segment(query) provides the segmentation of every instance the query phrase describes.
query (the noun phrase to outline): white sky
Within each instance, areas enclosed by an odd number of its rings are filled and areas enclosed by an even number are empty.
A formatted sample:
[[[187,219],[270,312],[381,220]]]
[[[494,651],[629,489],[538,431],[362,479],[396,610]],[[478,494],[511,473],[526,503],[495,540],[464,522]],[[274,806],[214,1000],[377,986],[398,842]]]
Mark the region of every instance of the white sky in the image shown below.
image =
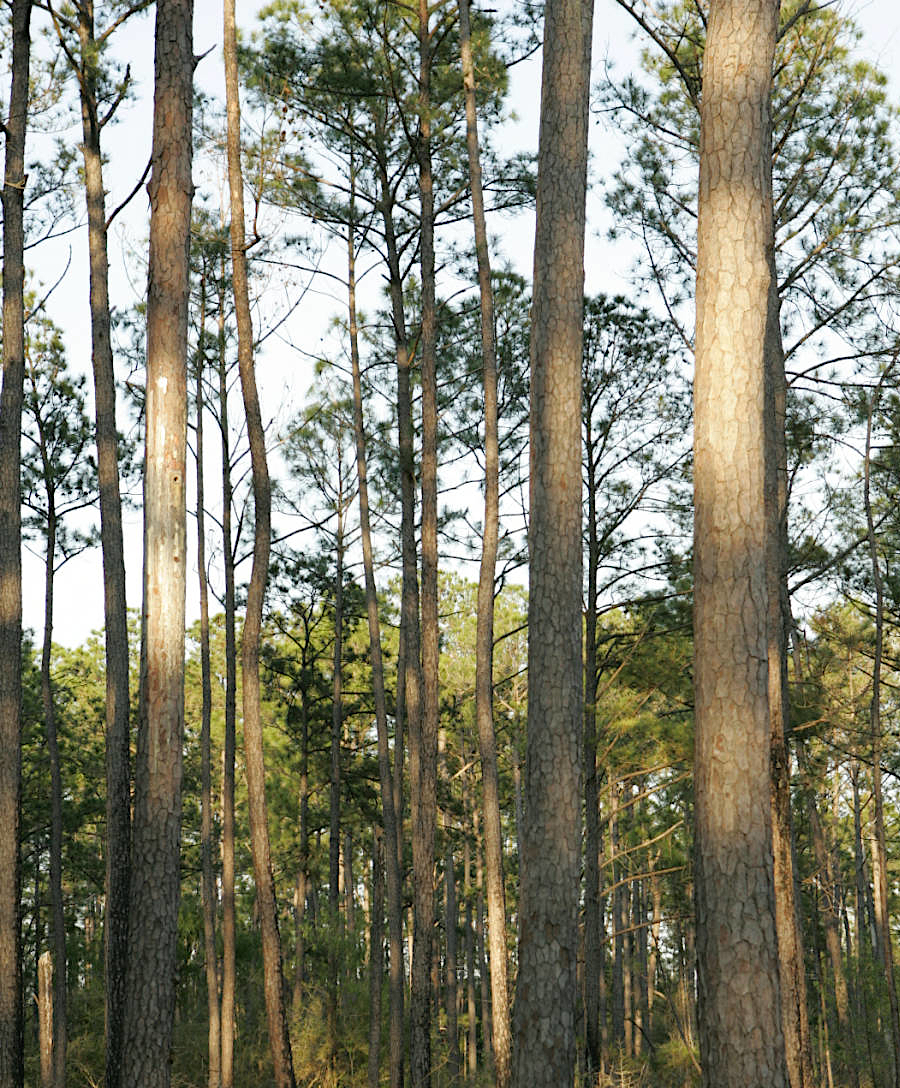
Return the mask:
[[[108,207],[113,209],[133,187],[149,158],[152,90],[153,14],[134,21],[119,36],[115,53],[130,64],[139,93],[126,118],[106,132]],[[51,300],[50,314],[64,329],[72,365],[87,372],[90,366],[90,333],[88,319],[86,237],[82,230],[35,253],[33,278],[47,285],[55,281],[72,252],[69,272]],[[58,575],[55,642],[74,646],[103,624],[100,548],[71,561]],[[861,54],[889,73],[892,94],[900,100],[900,4],[895,0],[843,0],[841,8],[854,13],[864,32]],[[630,250],[606,241],[603,206],[598,198],[590,202],[586,262],[586,290],[630,293]],[[502,142],[504,150],[536,149],[540,83],[540,57],[514,68],[509,108],[517,117],[506,126]],[[637,48],[631,20],[613,0],[596,0],[594,58],[595,75],[607,57],[621,74],[633,63]],[[146,230],[146,197],[142,191],[116,224],[111,237],[111,291],[114,304],[125,307],[134,303],[134,289],[121,254],[124,245],[141,248]],[[213,50],[199,65],[197,77],[204,90],[224,98],[221,70],[222,10],[218,0],[195,0],[195,53]],[[284,350],[268,353],[260,364],[263,395],[276,407],[291,397],[298,406],[305,391],[306,375],[292,389],[291,378],[297,361],[285,365]],[[500,234],[501,255],[530,277],[533,223],[528,215],[494,227]],[[25,553],[24,623],[40,636],[43,620],[43,573],[41,563]],[[329,308],[320,296],[311,296],[294,318],[292,338],[314,352]],[[128,517],[126,548],[129,606],[140,605],[141,539],[139,515]],[[594,122],[591,135],[594,177],[600,178],[616,164],[620,153],[614,134]],[[238,22],[245,31],[252,28],[258,0],[238,0]],[[188,583],[188,621],[196,615],[196,571],[191,562]],[[39,155],[47,140],[37,136],[29,146],[28,155]]]

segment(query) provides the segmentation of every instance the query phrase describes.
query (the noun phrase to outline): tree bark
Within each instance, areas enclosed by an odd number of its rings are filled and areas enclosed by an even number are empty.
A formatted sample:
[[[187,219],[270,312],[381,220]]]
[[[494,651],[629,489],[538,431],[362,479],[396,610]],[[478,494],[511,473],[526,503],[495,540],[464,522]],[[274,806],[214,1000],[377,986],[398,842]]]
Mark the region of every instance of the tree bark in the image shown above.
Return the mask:
[[[58,525],[52,467],[45,437],[43,420],[37,418],[42,468],[47,504],[45,569],[45,603],[41,661],[41,694],[51,778],[50,801],[51,815],[49,861],[49,871],[53,948],[53,1010],[52,1055],[54,1088],[65,1088],[67,1038],[67,962],[65,917],[62,880],[62,852],[63,846],[62,779],[51,670],[52,643],[54,616],[54,582]]]
[[[890,1009],[889,1033],[892,1046],[892,1083],[895,1088],[900,1088],[900,1013],[894,975],[893,949],[888,908],[887,861],[882,782],[881,753],[882,747],[880,686],[883,652],[884,589],[873,519],[870,489],[871,439],[874,406],[872,402],[868,411],[864,471],[864,498],[868,543],[875,594],[875,636],[870,713],[874,823],[872,842],[872,861],[875,914]],[[873,399],[880,394],[880,382]]]
[[[93,0],[77,4],[78,32],[81,61],[79,73],[85,194],[88,220],[89,279],[98,479],[100,499],[101,545],[103,558],[106,673],[106,905],[104,938],[106,985],[106,1088],[120,1088],[127,960],[131,838],[131,776],[129,662],[126,591],[116,416],[116,390],[110,318],[108,243],[101,145],[102,125],[98,114],[95,30]]]
[[[371,916],[370,921],[370,962],[369,967],[370,983],[369,1038],[368,1074],[369,1088],[379,1088],[380,1080],[381,1028],[382,984],[384,968],[383,931],[384,899],[384,836],[381,828],[375,826],[373,833]]]
[[[769,251],[770,275],[765,350],[765,418],[766,472],[765,495],[768,529],[766,563],[768,607],[768,688],[771,758],[770,800],[772,815],[774,895],[786,1060],[791,1088],[813,1088],[814,1081],[801,922],[796,895],[795,851],[790,789],[790,756],[786,739],[790,723],[790,703],[787,669],[787,646],[791,612],[787,582],[788,515],[787,454],[785,433],[786,383],[774,247]]]
[[[205,973],[207,992],[208,1026],[208,1088],[221,1088],[221,1038],[220,1007],[215,926],[217,901],[215,880],[212,808],[212,765],[211,720],[212,703],[208,587],[206,568],[204,490],[203,372],[205,360],[204,343],[206,316],[206,277],[201,278],[200,328],[196,367],[196,475],[197,501],[197,561],[199,582],[201,681],[202,697],[201,722],[201,893],[203,916]]]
[[[778,0],[716,0],[711,4],[704,61],[699,192],[695,406],[695,827],[697,936],[701,1061],[704,1085],[779,1088],[787,1083],[774,914],[772,843],[766,553],[768,530],[766,502],[765,343],[771,273],[772,221],[770,134],[771,75],[777,26]]]
[[[410,775],[413,823],[413,866],[414,934],[410,1004],[410,1077],[413,1088],[429,1088],[432,1080],[431,1032],[432,1010],[430,981],[435,914],[434,887],[437,752],[439,713],[439,672],[437,436],[436,312],[434,236],[434,206],[431,149],[431,82],[432,44],[428,0],[418,0],[419,71],[418,80],[418,131],[415,145],[419,169],[420,224],[421,328],[422,451],[421,456],[421,560],[422,706],[420,736],[413,741],[413,719],[410,723]],[[418,767],[413,766],[413,748],[418,749]]]
[[[271,493],[262,420],[255,375],[245,240],[243,186],[240,140],[240,111],[234,0],[224,0],[224,46],[227,116],[227,150],[231,221],[231,256],[238,339],[238,363],[251,457],[255,520],[253,555],[242,642],[241,663],[245,756],[252,851],[262,943],[265,1001],[276,1088],[296,1088],[286,1014],[280,938],[268,831],[262,725],[260,707],[259,657],[261,629],[271,541]]]
[[[221,1069],[222,1088],[234,1088],[235,997],[236,975],[235,860],[235,790],[237,665],[235,567],[232,534],[232,515],[233,495],[228,405],[225,322],[225,270],[223,258],[220,272],[218,334],[219,418],[222,461],[222,535],[225,593],[224,597],[226,677],[223,752],[222,797],[222,930],[223,938],[221,996]]]
[[[186,513],[187,345],[192,127],[192,0],[159,0],[156,21],[153,166],[149,187],[151,210],[147,325],[146,440],[144,487],[144,588],[140,726],[136,761],[128,975],[122,1067],[122,1088],[169,1088],[170,1051],[175,1003],[180,864],[182,755],[184,724],[184,648],[186,568]]]
[[[2,192],[3,242],[2,385],[0,389],[0,871],[5,875],[0,887],[0,1088],[20,1088],[24,1081],[21,931],[21,864],[19,846],[21,789],[22,680],[21,665],[22,623],[21,529],[21,428],[24,394],[24,241],[25,137],[28,101],[31,1],[12,0],[12,76],[5,139],[4,183]]]
[[[38,1041],[41,1088],[52,1088],[54,1081],[53,1058],[53,973],[52,956],[48,950],[39,955],[37,968],[38,978]]]
[[[383,662],[369,510],[366,446],[358,340],[356,297],[356,252],[352,222],[348,232],[348,299],[358,492],[371,669],[376,723],[379,774],[385,842],[384,846],[387,887],[390,975],[390,1088],[403,1088],[404,985],[402,913],[402,880],[398,839],[398,820],[396,806],[397,784],[393,779],[390,758]]]
[[[523,838],[524,875],[520,909],[522,922],[515,1013],[513,1082],[520,1088],[572,1084],[575,1064],[575,1009],[581,840],[580,814],[583,713],[581,631],[582,572],[581,493],[581,382],[583,331],[583,276],[590,64],[593,0],[550,0],[545,6],[544,47],[538,170],[531,351],[531,413],[529,571],[528,723],[525,832]]]
[[[497,371],[493,295],[483,193],[477,121],[475,72],[471,49],[469,0],[459,0],[459,31],[466,114],[467,149],[480,299],[484,403],[484,442],[485,464],[484,521],[477,601],[475,701],[482,775],[482,795],[493,1020],[493,1046],[497,1088],[508,1088],[511,1074],[511,1037],[506,940],[506,915],[496,738],[493,714],[494,585],[499,529],[499,461]]]

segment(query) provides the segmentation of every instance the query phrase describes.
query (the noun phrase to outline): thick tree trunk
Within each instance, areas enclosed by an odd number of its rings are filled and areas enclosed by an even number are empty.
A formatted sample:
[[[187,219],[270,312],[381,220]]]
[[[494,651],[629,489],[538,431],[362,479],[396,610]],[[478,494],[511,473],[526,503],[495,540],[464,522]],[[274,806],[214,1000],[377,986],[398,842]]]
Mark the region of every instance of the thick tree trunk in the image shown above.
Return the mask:
[[[168,1088],[177,962],[177,929],[180,886],[181,793],[184,720],[184,648],[186,568],[186,517],[187,341],[192,127],[192,0],[160,0],[157,6],[153,168],[149,185],[151,211],[147,327],[146,438],[144,489],[144,589],[140,727],[136,762],[128,973],[122,1065],[122,1088]]]
[[[445,857],[445,919],[446,941],[446,1006],[448,1049],[448,1076],[450,1085],[458,1084],[461,1071],[461,1061],[459,1045],[457,1012],[458,1002],[458,946],[457,933],[458,915],[453,850],[448,836]]]
[[[371,669],[376,722],[379,773],[385,841],[384,845],[388,912],[390,975],[390,1088],[403,1088],[404,985],[402,917],[402,880],[398,839],[398,819],[395,804],[398,794],[391,767],[377,591],[375,581],[368,494],[366,448],[357,327],[355,241],[352,226],[348,232],[348,299],[358,492]]]
[[[201,894],[203,914],[205,971],[207,994],[208,1024],[208,1088],[221,1088],[221,1038],[218,963],[215,928],[217,899],[215,882],[212,807],[212,760],[211,721],[212,701],[208,588],[206,568],[204,490],[203,372],[205,361],[203,343],[206,318],[206,280],[201,281],[200,338],[196,367],[196,477],[197,499],[197,560],[199,584],[201,672],[202,705],[201,710]]]
[[[515,1011],[513,1082],[520,1088],[572,1084],[575,1064],[575,1008],[581,839],[580,814],[583,713],[581,633],[582,592],[581,401],[584,245],[592,0],[550,0],[545,6],[544,49],[538,170],[531,350],[531,414],[529,568],[528,724],[526,775],[526,815],[523,839],[524,874],[520,906],[522,923]]]
[[[128,940],[131,832],[131,786],[129,662],[126,593],[116,414],[116,387],[112,347],[109,290],[108,239],[95,66],[96,53],[93,0],[85,0],[77,6],[81,70],[79,74],[85,195],[87,208],[92,351],[102,552],[103,558],[106,680],[106,901],[104,938],[106,985],[106,1088],[119,1088],[120,1081]]]
[[[21,667],[22,619],[21,537],[21,427],[24,393],[24,238],[25,140],[29,77],[31,0],[12,0],[12,78],[5,132],[5,160],[2,196],[3,242],[2,385],[0,389],[0,873],[5,874],[0,886],[0,1088],[20,1088],[24,1080],[21,932],[20,918],[21,868],[19,845],[21,789],[22,678]]]
[[[459,0],[459,31],[466,114],[467,148],[480,298],[484,402],[485,497],[482,548],[477,597],[475,702],[482,772],[485,857],[493,1019],[493,1044],[497,1088],[508,1088],[511,1074],[511,1038],[506,941],[506,916],[496,739],[493,715],[494,584],[499,530],[499,463],[497,369],[493,299],[477,123],[475,70],[471,50],[469,0]]]
[[[224,47],[227,114],[227,150],[231,221],[231,254],[238,341],[238,363],[251,457],[255,522],[253,556],[242,642],[241,666],[245,761],[253,861],[262,944],[265,1000],[274,1078],[277,1088],[296,1088],[287,1022],[278,917],[268,831],[259,674],[260,638],[271,541],[271,495],[262,419],[255,376],[244,226],[244,208],[240,142],[240,113],[234,0],[224,0]]]
[[[711,6],[704,62],[699,200],[695,404],[695,747],[696,895],[701,1061],[704,1085],[779,1088],[787,1084],[775,931],[772,844],[766,554],[768,527],[765,497],[765,347],[772,239],[770,128],[771,78],[779,0],[715,0]]]

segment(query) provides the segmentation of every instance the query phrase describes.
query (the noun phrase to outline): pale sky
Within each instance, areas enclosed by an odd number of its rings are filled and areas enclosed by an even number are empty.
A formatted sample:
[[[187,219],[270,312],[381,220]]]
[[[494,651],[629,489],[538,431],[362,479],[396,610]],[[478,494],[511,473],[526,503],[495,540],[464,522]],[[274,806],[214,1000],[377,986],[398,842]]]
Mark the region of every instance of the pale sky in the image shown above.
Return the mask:
[[[107,132],[109,207],[114,207],[135,184],[149,156],[152,85],[153,15],[137,20],[121,35],[116,53],[131,64],[140,99],[123,122]],[[87,301],[86,241],[82,232],[38,253],[35,277],[46,284],[54,281],[71,254],[71,267],[65,282],[54,295],[49,313],[65,330],[72,365],[89,370],[90,348]],[[74,646],[103,623],[100,548],[74,560],[58,574],[55,642]],[[900,4],[895,0],[843,0],[841,8],[854,13],[864,32],[860,53],[888,73],[894,95],[900,101]],[[613,247],[605,238],[599,200],[590,208],[586,263],[586,290],[628,293],[631,258],[626,249]],[[503,138],[505,149],[536,149],[540,83],[540,58],[536,57],[514,70],[509,108],[518,116]],[[608,55],[621,74],[632,63],[636,52],[632,21],[613,0],[597,0],[595,12],[594,74]],[[200,64],[197,78],[206,91],[223,96],[221,70],[222,11],[219,0],[195,0],[195,53],[213,50]],[[120,254],[125,239],[133,248],[143,244],[147,200],[142,192],[114,228],[110,241],[113,302],[123,307],[131,304],[135,295]],[[525,275],[530,275],[534,224],[525,216],[512,225],[496,225],[504,256]],[[25,553],[25,624],[40,636],[43,620],[43,575],[41,563]],[[141,539],[139,515],[129,515],[126,546],[129,606],[140,605]],[[602,176],[618,153],[613,139],[596,123],[591,133],[594,176]],[[264,392],[278,405],[288,394],[300,403],[304,389],[289,389],[290,380],[277,365],[261,378]],[[320,298],[312,299],[304,312],[297,313],[296,329],[313,329],[329,309]],[[238,23],[246,30],[251,29],[258,0],[238,0]],[[188,620],[196,616],[196,570],[191,560],[188,578]],[[29,155],[39,154],[39,137],[29,146]],[[309,350],[315,351],[317,336],[314,332]],[[189,520],[189,539],[196,530]]]

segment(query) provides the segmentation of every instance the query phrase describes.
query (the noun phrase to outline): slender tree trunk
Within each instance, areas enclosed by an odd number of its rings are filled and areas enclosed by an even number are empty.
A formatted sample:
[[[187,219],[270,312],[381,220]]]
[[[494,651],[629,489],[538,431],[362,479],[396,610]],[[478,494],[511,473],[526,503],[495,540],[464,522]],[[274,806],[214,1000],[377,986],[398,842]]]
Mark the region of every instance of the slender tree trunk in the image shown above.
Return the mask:
[[[67,1028],[67,962],[65,917],[62,882],[63,815],[62,810],[62,779],[51,670],[52,641],[54,617],[54,584],[56,545],[58,529],[53,481],[53,469],[49,459],[42,422],[38,421],[39,439],[47,503],[45,571],[45,605],[41,663],[41,693],[51,777],[50,805],[51,817],[49,859],[54,971],[53,1022],[52,1043],[54,1088],[64,1088],[66,1072]]]
[[[870,492],[871,433],[874,404],[870,404],[868,412],[864,469],[864,497],[868,541],[875,594],[875,637],[870,714],[872,746],[872,773],[874,816],[874,833],[872,839],[872,863],[876,924],[879,936],[890,1009],[890,1033],[893,1068],[892,1081],[894,1088],[900,1088],[900,1013],[894,975],[893,949],[888,908],[887,861],[882,782],[881,753],[882,748],[880,691],[883,650],[883,582],[875,534]],[[874,396],[880,394],[880,384]]]
[[[5,875],[0,885],[0,1088],[20,1088],[24,1081],[21,931],[21,864],[19,846],[21,791],[22,682],[21,663],[22,619],[21,538],[21,427],[24,393],[24,192],[26,180],[24,159],[29,77],[31,0],[12,0],[12,77],[5,133],[5,160],[2,196],[3,242],[2,385],[0,389],[0,871]]]
[[[392,776],[389,745],[382,650],[370,522],[367,477],[366,448],[358,341],[356,299],[355,240],[352,225],[348,233],[348,297],[358,491],[369,641],[376,723],[379,773],[385,841],[385,864],[387,883],[390,977],[390,1088],[403,1088],[404,984],[402,914],[402,882],[396,802],[398,785]],[[394,744],[400,745],[398,716],[398,735]]]
[[[600,917],[599,828],[599,802],[597,778],[597,648],[596,641],[597,619],[597,574],[599,546],[597,536],[596,479],[591,416],[587,413],[585,421],[588,563],[585,621],[584,700],[584,786],[585,807],[584,874],[585,883],[584,904],[585,947],[584,958],[585,992],[585,1083],[592,1088],[602,1067],[600,1028],[600,983],[602,978]]]
[[[611,876],[613,888],[612,894],[613,954],[612,977],[612,1034],[615,1047],[621,1051],[626,1047],[626,1019],[624,938],[625,922],[624,894],[625,884],[621,875],[620,845],[619,783],[610,781],[611,804],[610,809]]]
[[[259,676],[259,649],[271,535],[271,495],[262,419],[255,376],[244,229],[243,180],[240,153],[240,117],[234,0],[224,0],[224,45],[227,115],[227,150],[231,219],[231,254],[238,341],[238,362],[251,457],[255,523],[253,557],[242,643],[241,663],[245,757],[252,851],[262,943],[266,1011],[276,1088],[294,1088],[295,1082],[286,1013],[280,939],[268,831]]]
[[[92,350],[102,551],[103,556],[106,675],[106,899],[104,939],[106,984],[106,1088],[119,1088],[121,1065],[128,939],[128,915],[130,872],[131,802],[129,658],[122,513],[118,467],[119,457],[116,418],[116,387],[112,347],[109,294],[108,239],[95,66],[96,53],[93,0],[85,0],[77,6],[81,70],[79,74],[85,195],[87,209]]]
[[[37,1004],[38,1008],[38,1041],[41,1088],[53,1088],[54,1081],[53,1058],[53,973],[52,956],[48,950],[39,955],[37,964],[38,984]]]
[[[835,905],[835,882],[830,853],[826,846],[824,832],[814,793],[814,783],[810,776],[803,748],[799,745],[798,750],[802,767],[807,776],[806,803],[814,854],[818,871],[818,880],[824,904],[820,911],[825,938],[825,943],[831,969],[839,1043],[838,1054],[840,1059],[839,1072],[843,1074],[846,1081],[858,1088],[859,1078],[855,1055],[854,1025],[850,1012],[848,990],[841,949],[839,920]]]
[[[448,1048],[448,1076],[450,1085],[457,1085],[460,1079],[461,1063],[459,1044],[457,1014],[458,996],[458,946],[457,935],[458,912],[456,894],[456,885],[452,844],[448,834],[445,855],[445,918],[446,940],[446,1005]]]
[[[203,340],[206,320],[206,278],[201,281],[200,342],[197,354],[196,375],[196,474],[197,500],[197,558],[199,585],[202,708],[201,715],[201,883],[204,935],[204,950],[208,1016],[208,1088],[221,1088],[221,1039],[218,964],[215,929],[217,900],[214,867],[211,718],[212,703],[208,587],[206,568],[204,490],[203,372],[205,360]]]
[[[772,239],[770,127],[771,78],[779,0],[713,0],[704,59],[699,200],[695,404],[695,755],[696,895],[701,1061],[704,1085],[779,1088],[787,1083],[775,932],[772,845],[766,554],[768,526],[765,498],[765,347]]]
[[[575,1064],[575,1008],[581,840],[580,814],[583,713],[581,631],[582,570],[581,495],[581,386],[583,323],[583,273],[590,66],[593,0],[547,0],[545,13],[531,345],[531,414],[529,568],[528,727],[526,774],[526,816],[523,840],[524,873],[520,907],[522,923],[515,1010],[513,1083],[519,1088],[572,1084]]]
[[[493,715],[494,584],[499,530],[499,458],[497,372],[493,295],[485,215],[477,121],[475,72],[471,49],[469,0],[459,0],[459,31],[466,114],[467,148],[480,298],[485,430],[484,437],[485,463],[484,524],[478,588],[476,634],[476,716],[482,772],[485,856],[493,1018],[493,1044],[497,1088],[508,1088],[511,1074],[511,1038],[506,941],[506,910],[503,865],[496,738]]]
[[[235,998],[236,976],[235,853],[236,689],[237,684],[236,609],[234,550],[232,539],[232,516],[233,496],[228,406],[225,324],[225,271],[223,258],[220,277],[218,347],[219,415],[222,461],[222,529],[225,594],[224,600],[226,673],[222,789],[222,932],[223,938],[221,996],[221,1072],[222,1088],[234,1088]]]
[[[343,500],[339,482],[338,518],[335,542],[336,571],[334,587],[334,629],[330,758],[329,883],[329,908],[331,916],[332,938],[329,943],[328,1020],[331,1070],[336,1071],[338,1040],[338,1007],[339,981],[343,966],[339,958],[337,934],[343,928],[340,917],[340,873],[341,769],[340,765],[343,721],[342,697],[344,544],[343,539]]]
[[[301,755],[300,778],[300,854],[295,893],[295,966],[293,996],[293,1008],[298,1010],[303,997],[303,986],[305,979],[305,945],[303,929],[309,876],[309,820],[308,816],[309,798],[308,770],[309,756],[309,726],[306,693],[301,691]]]
[[[423,698],[420,736],[413,741],[411,718],[410,751],[410,772],[413,819],[413,865],[414,933],[410,1006],[410,1077],[413,1088],[428,1088],[432,1081],[431,1029],[432,1007],[429,977],[432,962],[435,915],[434,886],[437,751],[439,712],[439,674],[437,432],[436,317],[434,237],[434,207],[431,150],[431,71],[432,47],[428,0],[418,0],[419,63],[417,156],[419,169],[421,302],[421,331],[422,448],[421,459],[421,609]],[[413,748],[418,750],[418,767],[413,766]]]
[[[790,704],[787,670],[787,636],[791,617],[787,583],[788,509],[787,475],[788,470],[785,433],[786,387],[774,248],[769,250],[770,278],[765,349],[765,425],[767,549],[766,562],[768,625],[768,695],[771,755],[770,801],[772,813],[774,894],[786,1060],[791,1088],[814,1088],[801,922],[796,897],[795,853],[790,788],[790,758],[786,736],[790,721]]]
[[[187,319],[188,315],[192,127],[192,0],[159,0],[157,5],[153,168],[149,185],[151,211],[147,325],[146,440],[144,487],[144,588],[140,723],[136,766],[128,970],[122,1072],[122,1088],[169,1088],[170,1052],[175,1003],[180,866],[182,751],[184,727],[184,644],[186,572]]]
[[[464,849],[465,940],[467,1036],[466,1051],[466,1072],[467,1080],[473,1080],[477,1075],[478,1066],[477,1053],[477,1025],[475,975],[475,938],[472,917],[471,844],[466,837]]]
[[[370,988],[368,1077],[369,1088],[379,1088],[380,1080],[382,982],[384,970],[383,927],[384,907],[384,836],[381,828],[376,826],[373,831],[372,886],[370,926],[370,961],[369,966]]]

